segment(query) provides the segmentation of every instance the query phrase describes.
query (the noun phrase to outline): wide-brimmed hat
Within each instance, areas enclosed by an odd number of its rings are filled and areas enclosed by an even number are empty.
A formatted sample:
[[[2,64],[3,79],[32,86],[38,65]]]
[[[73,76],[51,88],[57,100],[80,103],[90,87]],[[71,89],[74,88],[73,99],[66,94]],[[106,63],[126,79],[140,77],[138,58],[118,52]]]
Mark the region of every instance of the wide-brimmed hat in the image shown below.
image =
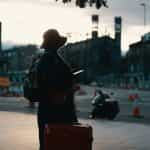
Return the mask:
[[[55,29],[51,29],[47,30],[45,33],[44,31],[43,38],[43,42],[41,46],[41,48],[58,48],[64,45],[67,39],[66,37],[60,35],[58,31]]]

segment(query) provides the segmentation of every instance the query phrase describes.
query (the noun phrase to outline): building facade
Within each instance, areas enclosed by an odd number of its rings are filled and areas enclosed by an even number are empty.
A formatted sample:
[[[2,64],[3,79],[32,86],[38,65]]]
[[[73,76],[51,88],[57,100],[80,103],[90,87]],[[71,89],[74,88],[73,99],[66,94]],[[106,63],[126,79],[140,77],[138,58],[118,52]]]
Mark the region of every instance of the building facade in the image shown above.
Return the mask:
[[[93,26],[91,34],[93,38],[82,41],[66,45],[61,51],[61,55],[68,61],[72,69],[84,69],[84,73],[82,73],[81,78],[81,80],[85,83],[92,82],[90,81],[104,82],[106,82],[101,84],[103,84],[112,83],[118,81],[119,81],[121,68],[121,43],[122,23],[122,19],[119,15],[119,17],[115,17],[114,21],[114,25],[115,37],[114,39],[108,36],[106,36],[98,37],[98,15],[94,15],[93,14],[92,19]]]
[[[147,39],[149,38],[143,36],[141,40],[141,41],[134,43],[130,45],[130,48],[127,54],[128,66],[128,70],[129,82],[133,84],[131,85],[141,88],[150,88],[150,55],[150,39]],[[147,37],[147,34],[146,35]]]
[[[103,80],[100,78],[103,78],[107,76],[109,76],[108,78],[110,79],[110,75],[112,76],[117,75],[120,71],[120,62],[121,58],[120,53],[120,49],[119,51],[116,45],[115,40],[108,36],[102,36],[104,37],[100,37],[79,42],[66,45],[61,51],[62,51],[61,54],[65,59],[70,64],[71,68],[76,69],[82,69],[85,71],[84,72],[81,78],[85,83],[90,82],[96,80]]]
[[[29,45],[25,46],[18,46],[5,50],[2,51],[2,55],[5,60],[7,60],[7,69],[6,71],[9,77],[11,85],[10,84],[9,91],[13,91],[17,93],[22,92],[23,92],[23,81],[27,73],[29,68],[31,65],[33,57],[37,54],[39,50],[36,45]]]

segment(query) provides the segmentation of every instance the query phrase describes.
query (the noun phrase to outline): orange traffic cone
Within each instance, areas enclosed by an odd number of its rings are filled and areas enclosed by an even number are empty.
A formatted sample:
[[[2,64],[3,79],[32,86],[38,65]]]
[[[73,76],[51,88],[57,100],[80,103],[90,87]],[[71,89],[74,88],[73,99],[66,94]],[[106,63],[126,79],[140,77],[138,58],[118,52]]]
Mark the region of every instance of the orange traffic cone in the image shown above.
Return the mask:
[[[133,108],[132,115],[134,117],[140,117],[141,116],[140,113],[140,108],[137,106]]]
[[[131,103],[134,99],[134,97],[131,93],[128,97],[128,99]]]
[[[141,117],[141,113],[139,105],[139,95],[138,94],[134,94],[133,105],[132,116],[135,117]]]

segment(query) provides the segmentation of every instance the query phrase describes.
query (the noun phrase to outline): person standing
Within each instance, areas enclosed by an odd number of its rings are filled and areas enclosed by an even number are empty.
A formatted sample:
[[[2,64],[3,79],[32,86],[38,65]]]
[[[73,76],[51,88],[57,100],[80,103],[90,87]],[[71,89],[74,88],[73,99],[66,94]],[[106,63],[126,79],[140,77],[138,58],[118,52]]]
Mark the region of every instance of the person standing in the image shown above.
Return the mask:
[[[78,122],[75,109],[74,98],[74,93],[73,88],[74,82],[73,75],[70,68],[69,67],[61,58],[57,53],[58,49],[64,45],[67,39],[67,38],[60,35],[57,30],[53,29],[48,29],[43,35],[43,42],[41,46],[44,50],[44,54],[42,55],[38,64],[37,71],[37,81],[40,91],[40,97],[38,109],[38,120],[39,136],[40,150],[44,150],[44,130],[45,124],[56,123],[71,123]]]

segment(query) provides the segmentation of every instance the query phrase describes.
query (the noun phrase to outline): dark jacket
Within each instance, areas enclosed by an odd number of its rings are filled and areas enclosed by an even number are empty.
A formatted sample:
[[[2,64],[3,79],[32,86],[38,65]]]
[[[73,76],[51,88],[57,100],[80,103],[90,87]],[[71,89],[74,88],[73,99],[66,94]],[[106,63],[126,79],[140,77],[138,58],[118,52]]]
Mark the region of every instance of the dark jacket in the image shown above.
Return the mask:
[[[39,120],[43,122],[43,123],[47,123],[54,122],[52,123],[61,122],[67,123],[70,122],[76,122],[77,120],[75,109],[74,100],[74,94],[72,90],[73,84],[73,76],[70,69],[66,63],[55,53],[45,52],[43,56],[42,56],[38,65],[38,74],[37,78],[38,80],[38,84],[40,88],[41,94],[41,99],[39,105],[38,114]],[[59,93],[57,94],[59,95],[61,91],[70,93],[68,94],[64,103],[61,103],[61,97],[60,100],[60,104],[55,104],[52,102],[53,100],[50,95]]]

